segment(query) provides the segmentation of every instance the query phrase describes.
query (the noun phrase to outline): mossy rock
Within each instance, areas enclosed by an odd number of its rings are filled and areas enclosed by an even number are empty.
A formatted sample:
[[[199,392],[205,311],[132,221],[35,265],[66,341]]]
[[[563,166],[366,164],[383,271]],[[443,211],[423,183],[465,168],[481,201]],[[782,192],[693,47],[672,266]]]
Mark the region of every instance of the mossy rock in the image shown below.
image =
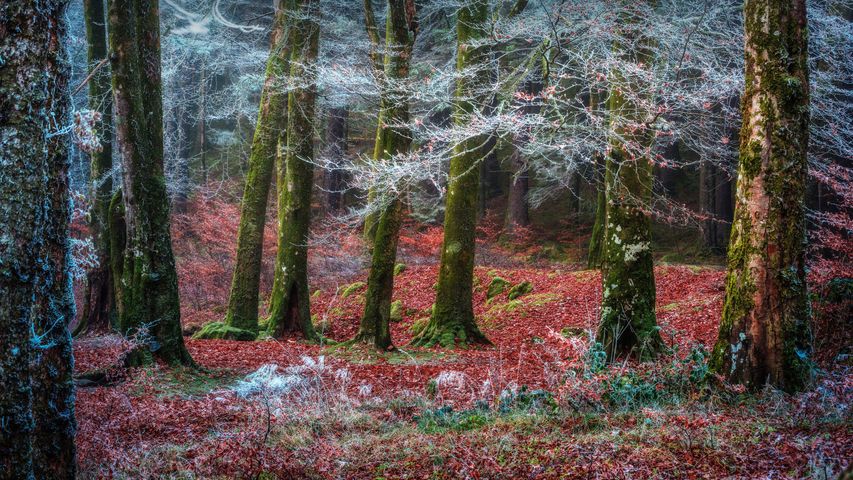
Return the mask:
[[[398,322],[402,321],[403,317],[403,304],[401,300],[397,300],[391,303],[390,317],[389,320],[392,322]]]
[[[212,322],[205,325],[191,337],[194,339],[221,339],[247,341],[254,341],[257,337],[257,333],[247,330],[245,330],[230,326],[222,322]]]
[[[521,296],[533,292],[533,286],[531,282],[527,281],[524,281],[514,286],[509,290],[508,297],[509,300],[514,300]]]
[[[500,277],[495,276],[490,282],[487,291],[487,298],[490,299],[505,292],[509,288],[511,284],[510,282]]]
[[[404,263],[396,263],[394,269],[394,273],[393,271],[394,276],[397,276],[403,273],[407,269],[407,265]]]
[[[342,300],[349,297],[365,287],[366,287],[366,282],[355,282],[351,284],[344,287],[340,290],[340,296]]]
[[[410,333],[414,336],[418,336],[422,332],[424,331],[429,323],[430,319],[429,317],[424,317],[415,321],[409,328]]]

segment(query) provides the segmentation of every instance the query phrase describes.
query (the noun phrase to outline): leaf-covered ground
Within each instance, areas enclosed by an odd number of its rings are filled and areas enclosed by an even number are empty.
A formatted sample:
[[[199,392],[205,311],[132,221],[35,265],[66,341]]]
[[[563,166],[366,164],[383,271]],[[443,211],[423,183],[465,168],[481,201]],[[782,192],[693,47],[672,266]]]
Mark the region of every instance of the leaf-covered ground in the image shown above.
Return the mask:
[[[600,277],[596,272],[559,269],[477,269],[476,310],[481,326],[495,346],[481,349],[429,350],[407,348],[413,325],[426,316],[434,298],[435,266],[411,266],[398,276],[395,298],[402,301],[403,319],[391,327],[397,352],[379,354],[368,348],[305,344],[296,339],[247,342],[187,339],[189,349],[204,371],[170,370],[158,366],[121,373],[115,386],[79,389],[77,410],[80,465],[85,477],[150,478],[416,478],[616,478],[832,478],[849,466],[853,448],[850,414],[853,379],[845,370],[826,374],[816,390],[793,398],[771,390],[756,396],[706,381],[702,350],[713,342],[721,307],[723,272],[717,268],[666,266],[657,267],[659,323],[676,352],[651,365],[600,366],[588,340],[600,300]],[[355,333],[365,288],[346,284],[313,294],[315,320],[329,340],[346,340]],[[114,337],[82,338],[75,346],[78,372],[113,366],[128,344]],[[513,284],[529,280],[534,290],[510,302],[505,292],[487,301],[486,288],[496,275]],[[284,380],[297,382],[292,389],[277,390],[275,374],[246,391],[246,376],[273,363]]]
[[[672,351],[655,363],[606,365],[591,341],[601,295],[600,273],[581,269],[583,238],[545,238],[542,232],[520,232],[510,243],[500,237],[500,228],[481,227],[478,232],[478,264],[474,302],[479,325],[494,346],[474,349],[416,349],[406,346],[434,302],[441,228],[409,224],[400,241],[400,257],[407,267],[396,277],[394,297],[402,317],[391,326],[396,352],[378,353],[365,346],[344,348],[334,343],[354,336],[364,301],[364,248],[357,230],[318,226],[309,255],[314,322],[328,340],[324,345],[308,345],[295,338],[249,342],[185,339],[201,370],[169,369],[158,365],[127,371],[119,366],[121,355],[133,346],[115,335],[75,339],[76,372],[106,371],[110,385],[77,389],[78,453],[82,478],[152,478],[437,479],[680,478],[834,478],[851,467],[853,376],[839,352],[851,347],[850,303],[828,307],[817,298],[815,336],[820,375],[812,390],[792,397],[772,390],[751,394],[719,382],[705,367],[706,352],[715,339],[724,290],[724,272],[720,266],[659,265],[656,269],[658,321]],[[200,196],[172,223],[180,282],[183,324],[189,335],[204,323],[223,319],[233,267],[238,213],[236,203]],[[271,287],[276,233],[267,229],[261,289],[265,300]],[[505,280],[508,287],[529,281],[533,290],[511,301],[506,290],[490,299],[486,295],[495,277]],[[832,278],[852,276],[847,263],[820,269],[813,280],[816,292]]]

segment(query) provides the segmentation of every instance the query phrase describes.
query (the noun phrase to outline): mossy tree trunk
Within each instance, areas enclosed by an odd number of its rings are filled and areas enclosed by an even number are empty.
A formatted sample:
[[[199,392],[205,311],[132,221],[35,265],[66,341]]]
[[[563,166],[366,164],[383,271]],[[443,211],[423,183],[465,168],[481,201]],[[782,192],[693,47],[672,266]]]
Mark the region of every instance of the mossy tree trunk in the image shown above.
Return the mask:
[[[611,361],[619,357],[630,356],[644,360],[654,358],[663,346],[656,319],[655,308],[656,295],[651,244],[650,219],[648,213],[653,188],[653,176],[651,159],[640,153],[653,143],[650,127],[642,123],[640,106],[622,92],[631,88],[629,79],[616,75],[610,94],[608,108],[612,115],[611,120],[614,136],[622,141],[614,141],[606,158],[605,175],[605,230],[602,259],[603,296],[600,323],[596,337]],[[629,50],[620,45],[613,46],[634,61],[649,62],[653,60],[642,45],[648,40],[640,38],[636,40],[640,47]]]
[[[606,210],[607,206],[604,183],[606,172],[606,159],[601,153],[597,153],[594,158],[596,171],[600,180],[596,197],[596,205],[594,221],[591,234],[588,252],[587,268],[592,269],[596,269],[601,268],[604,252],[606,229]],[[598,111],[602,102],[599,96],[596,92],[590,91],[590,107],[591,111]]]
[[[0,37],[0,108],[0,261],[0,374],[0,475],[4,478],[74,478],[74,449],[73,390],[70,380],[72,361],[67,323],[74,314],[68,272],[67,228],[68,224],[67,155],[64,144],[68,137],[56,131],[69,122],[67,88],[69,69],[63,53],[65,29],[64,18],[66,1],[43,0],[37,1],[3,2],[0,6],[0,30],[14,33]],[[49,329],[44,328],[47,320],[52,321]],[[34,332],[45,337],[33,337]]]
[[[308,244],[311,213],[311,193],[313,182],[313,173],[315,108],[317,93],[314,66],[318,55],[319,27],[317,20],[319,9],[317,0],[300,0],[300,14],[303,18],[293,29],[293,49],[291,55],[290,77],[296,86],[290,90],[288,98],[288,117],[286,147],[283,159],[280,153],[278,160],[278,177],[279,239],[268,331],[275,337],[280,337],[290,332],[299,332],[308,340],[314,341],[320,338],[313,328],[310,312],[308,277]]]
[[[194,364],[184,344],[181,328],[177,277],[170,235],[170,207],[166,188],[163,160],[163,129],[160,62],[159,11],[157,0],[112,0],[109,7],[109,35],[115,114],[116,143],[123,164],[123,182],[122,195],[126,228],[126,245],[120,285],[122,301],[119,323],[120,331],[127,335],[146,329],[150,336],[148,346],[153,354],[171,364]]]
[[[809,116],[809,84],[806,0],[748,0],[745,5],[745,90],[742,100],[743,124],[741,134],[735,215],[729,247],[725,302],[718,340],[712,353],[711,368],[731,381],[755,388],[768,384],[789,391],[801,390],[810,381],[811,361],[810,319],[804,259],[806,236],[804,199],[807,174],[807,155]]]
[[[377,144],[374,150],[375,160],[389,159],[396,155],[408,153],[412,141],[409,129],[409,103],[404,85],[409,73],[409,66],[416,33],[415,9],[413,0],[389,0],[386,23],[386,49],[383,82],[381,86],[383,97],[377,130]],[[374,201],[382,204],[372,238],[373,244],[365,307],[356,341],[373,341],[376,347],[383,350],[393,348],[389,325],[394,282],[394,270],[402,216],[402,200],[393,193],[374,194]]]
[[[451,346],[458,341],[462,343],[489,343],[488,339],[482,334],[475,322],[472,299],[476,220],[478,200],[480,169],[478,165],[485,153],[482,148],[485,139],[479,135],[460,142],[454,149],[450,163],[449,180],[447,191],[443,241],[436,302],[428,326],[411,342],[416,345],[429,346],[437,344]],[[457,27],[457,71],[460,75],[457,81],[454,96],[454,124],[465,128],[477,111],[488,103],[488,97],[477,77],[484,75],[484,64],[490,57],[486,48],[475,45],[487,37],[488,2],[484,0],[466,0],[458,10]]]
[[[88,82],[89,109],[100,112],[101,116],[100,140],[102,149],[91,153],[90,182],[90,193],[92,200],[89,224],[98,261],[98,265],[88,272],[87,277],[83,309],[74,333],[76,335],[90,331],[95,332],[109,331],[115,320],[115,308],[113,290],[113,281],[110,270],[111,254],[110,248],[109,207],[113,192],[112,169],[112,95],[110,91],[110,78],[108,69],[101,67]],[[108,59],[105,4],[104,0],[84,0],[84,12],[88,45],[88,62],[91,68],[98,68],[101,62]]]
[[[225,322],[229,326],[253,332],[258,331],[258,311],[263,242],[270,185],[280,138],[284,139],[282,132],[286,129],[287,115],[287,103],[286,80],[289,70],[291,49],[287,25],[292,7],[292,0],[288,0],[276,14],[272,34],[270,55],[267,63],[265,84],[262,91],[257,124],[254,133],[242,203],[237,245],[237,254]]]

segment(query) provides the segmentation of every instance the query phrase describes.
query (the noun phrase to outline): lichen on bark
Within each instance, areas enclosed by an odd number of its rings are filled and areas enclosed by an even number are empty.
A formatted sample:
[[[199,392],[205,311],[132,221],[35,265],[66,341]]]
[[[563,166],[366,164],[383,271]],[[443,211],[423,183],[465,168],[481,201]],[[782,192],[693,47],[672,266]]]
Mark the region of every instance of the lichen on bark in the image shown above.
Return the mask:
[[[735,215],[730,238],[726,292],[719,334],[710,362],[711,368],[731,381],[755,388],[768,384],[790,391],[804,389],[811,377],[810,313],[805,274],[805,254],[806,236],[804,199],[806,178],[809,114],[809,85],[806,5],[804,0],[748,0],[744,6],[745,29],[745,90],[742,99],[743,125],[741,131]]]
[[[605,172],[605,221],[602,260],[603,297],[601,307],[601,316],[596,339],[602,346],[610,361],[623,356],[631,356],[644,360],[652,359],[662,350],[663,344],[655,316],[655,301],[656,297],[651,240],[650,220],[648,214],[652,191],[652,164],[647,155],[637,155],[638,148],[652,143],[650,126],[644,125],[640,116],[640,107],[623,92],[622,88],[629,87],[629,79],[617,74],[613,75],[608,106],[615,135],[606,159]],[[634,61],[652,61],[649,50],[641,47],[649,40],[637,37],[636,42],[641,48],[627,48],[619,43],[613,46],[617,54],[625,56]],[[633,21],[630,17],[623,21]]]

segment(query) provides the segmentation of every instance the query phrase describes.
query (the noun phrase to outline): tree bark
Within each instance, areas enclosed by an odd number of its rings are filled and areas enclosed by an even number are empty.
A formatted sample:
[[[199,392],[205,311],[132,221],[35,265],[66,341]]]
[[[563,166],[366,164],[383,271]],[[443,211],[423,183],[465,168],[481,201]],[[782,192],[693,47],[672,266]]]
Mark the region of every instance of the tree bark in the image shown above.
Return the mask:
[[[193,364],[182,337],[177,277],[170,235],[170,207],[167,194],[163,161],[163,130],[160,62],[159,9],[156,0],[112,0],[109,7],[109,34],[115,114],[116,143],[123,163],[123,182],[122,195],[126,228],[126,248],[123,260],[121,288],[122,304],[119,323],[121,333],[130,334],[145,331],[151,336],[148,345],[150,352],[170,364]]]
[[[325,144],[326,144],[326,157],[335,163],[329,167],[324,176],[324,205],[326,213],[333,214],[340,212],[343,206],[345,184],[344,171],[339,165],[347,151],[347,145],[348,131],[347,124],[349,112],[347,107],[331,108],[328,113],[329,117],[327,124]]]
[[[380,113],[377,136],[378,144],[374,150],[375,160],[389,159],[396,155],[408,153],[412,141],[409,129],[409,105],[406,88],[400,86],[408,78],[410,60],[416,33],[414,2],[410,0],[389,0],[386,24],[386,53],[384,61],[383,107]],[[394,282],[394,270],[400,229],[402,221],[402,200],[393,193],[374,194],[374,200],[382,205],[375,228],[370,271],[365,299],[365,307],[356,341],[372,341],[378,349],[386,350],[393,348],[389,324]]]
[[[527,161],[516,146],[513,145],[511,154],[508,160],[510,168],[510,182],[507,200],[507,206],[504,230],[505,234],[511,236],[515,234],[518,227],[527,227],[530,223],[529,212],[527,198],[529,190],[529,178]]]
[[[431,318],[426,328],[411,342],[416,345],[429,346],[437,345],[450,346],[456,343],[490,343],[481,332],[475,322],[472,299],[476,219],[478,201],[480,162],[484,154],[482,147],[485,139],[481,135],[461,141],[455,148],[450,163],[449,182],[447,190],[443,243],[436,301]],[[466,0],[458,11],[457,26],[457,71],[463,74],[457,79],[454,97],[454,123],[461,127],[466,126],[477,109],[484,107],[488,100],[481,84],[476,78],[479,72],[471,74],[470,70],[479,68],[490,59],[487,49],[470,45],[482,39],[487,35],[486,24],[489,12],[488,2],[481,0]]]
[[[55,367],[60,378],[71,368],[70,348],[59,348],[41,352],[42,343],[32,336],[34,307],[46,304],[41,294],[59,292],[48,287],[48,283],[68,272],[51,272],[45,254],[58,254],[56,239],[62,230],[63,211],[68,214],[67,203],[56,204],[68,192],[49,190],[58,186],[56,175],[67,167],[67,158],[58,146],[65,139],[59,131],[68,121],[66,92],[68,69],[63,54],[65,1],[51,0],[0,3],[0,42],[0,56],[5,60],[0,67],[0,151],[4,157],[0,165],[0,326],[0,476],[7,478],[35,479],[33,459],[42,460],[43,433],[52,420],[41,401],[47,394],[56,393],[57,408],[67,413],[73,404],[73,391],[48,391],[43,383],[45,373],[40,367],[31,373],[30,362],[36,358],[41,365]],[[66,317],[55,332],[67,340]],[[73,457],[73,450],[60,452],[62,462]],[[64,449],[68,434],[58,440]]]
[[[294,26],[294,39],[290,70],[291,79],[298,79],[297,86],[288,93],[288,109],[287,145],[284,158],[278,156],[279,240],[269,322],[269,331],[276,339],[290,332],[300,332],[307,340],[315,341],[320,338],[313,328],[310,312],[307,257],[311,210],[311,192],[313,184],[313,135],[317,92],[314,66],[318,55],[319,29],[317,19],[319,7],[316,0],[301,0],[301,14],[307,19]]]
[[[648,156],[635,154],[640,146],[652,144],[649,129],[632,129],[634,125],[641,124],[640,107],[623,95],[620,83],[627,81],[616,74],[608,105],[616,138],[624,139],[621,143],[615,140],[606,159],[605,185],[606,223],[602,260],[603,296],[600,323],[596,339],[603,347],[610,361],[628,355],[644,360],[653,358],[663,347],[655,316],[655,287],[651,241],[650,220],[646,212],[650,203],[653,184],[652,164]],[[628,51],[617,45],[621,55],[637,56],[637,60],[648,59],[649,54],[641,46],[638,50]],[[640,46],[648,40],[637,39]]]
[[[108,70],[102,68],[88,83],[89,109],[101,113],[100,139],[102,150],[91,153],[90,183],[90,196],[93,202],[89,220],[89,224],[98,261],[98,265],[87,273],[86,289],[82,314],[75,328],[75,336],[87,332],[104,332],[110,330],[115,320],[115,307],[113,297],[113,280],[110,273],[111,253],[110,249],[109,206],[113,192],[112,167],[112,95],[110,91],[110,78]],[[108,57],[108,49],[104,0],[84,0],[84,11],[88,44],[88,64],[95,65]]]
[[[42,233],[43,242],[39,256],[41,265],[35,293],[36,301],[32,314],[34,337],[30,340],[34,348],[30,363],[33,398],[32,407],[35,428],[33,432],[33,471],[36,478],[74,479],[76,474],[76,455],[75,444],[76,424],[74,412],[73,355],[69,325],[75,317],[75,307],[70,269],[72,260],[69,245],[70,200],[68,172],[70,164],[67,135],[51,136],[48,145],[48,183],[45,198],[45,224]],[[70,66],[66,58],[59,58],[53,72],[55,97],[49,111],[60,125],[70,124],[68,85]],[[64,20],[60,20],[58,38],[64,39],[66,27]],[[62,43],[51,41],[51,47],[63,52]]]
[[[718,340],[712,353],[711,368],[731,381],[756,389],[768,384],[789,391],[803,389],[811,378],[811,354],[810,320],[805,271],[806,229],[804,199],[807,174],[807,149],[809,138],[809,84],[806,0],[748,0],[745,5],[745,90],[742,100],[743,124],[741,132],[736,204],[729,251],[725,301]]]
[[[258,331],[258,309],[264,233],[270,185],[280,139],[286,140],[287,106],[287,95],[283,83],[288,75],[291,50],[287,23],[292,4],[292,0],[276,13],[271,42],[271,51],[266,70],[266,78],[262,93],[257,124],[255,129],[241,208],[240,226],[238,233],[236,260],[225,323],[234,327],[254,332]]]

